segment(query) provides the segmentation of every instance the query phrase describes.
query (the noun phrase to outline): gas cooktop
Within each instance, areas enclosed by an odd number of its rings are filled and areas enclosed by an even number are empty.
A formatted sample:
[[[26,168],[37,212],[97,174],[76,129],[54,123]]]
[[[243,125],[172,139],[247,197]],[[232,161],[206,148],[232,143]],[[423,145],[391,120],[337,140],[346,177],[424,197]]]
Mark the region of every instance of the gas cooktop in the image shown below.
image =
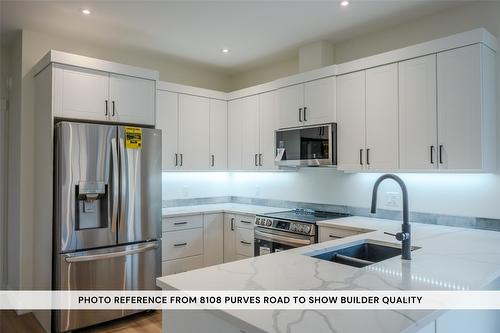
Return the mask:
[[[308,209],[296,209],[292,210],[266,214],[260,216],[266,218],[286,220],[314,224],[319,221],[332,219],[350,216],[349,214],[321,211],[317,211]]]

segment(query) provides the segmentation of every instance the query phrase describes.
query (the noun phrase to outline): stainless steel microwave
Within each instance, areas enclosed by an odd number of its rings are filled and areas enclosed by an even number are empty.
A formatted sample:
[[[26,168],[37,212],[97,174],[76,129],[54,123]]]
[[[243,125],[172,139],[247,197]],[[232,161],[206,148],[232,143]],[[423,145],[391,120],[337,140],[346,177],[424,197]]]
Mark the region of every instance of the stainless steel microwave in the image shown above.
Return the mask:
[[[276,152],[275,164],[279,166],[329,166],[337,164],[337,123],[328,123],[330,124],[317,125],[305,127],[277,130],[275,133],[275,144]]]

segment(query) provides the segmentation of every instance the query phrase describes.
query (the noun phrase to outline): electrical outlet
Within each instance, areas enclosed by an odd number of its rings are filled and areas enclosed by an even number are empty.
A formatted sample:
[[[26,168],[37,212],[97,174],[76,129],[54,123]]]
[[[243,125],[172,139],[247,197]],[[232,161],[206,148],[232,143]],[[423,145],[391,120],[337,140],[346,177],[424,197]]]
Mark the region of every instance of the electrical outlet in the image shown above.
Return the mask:
[[[400,207],[401,199],[401,194],[398,192],[386,192],[385,199],[385,206],[387,207],[398,208]]]

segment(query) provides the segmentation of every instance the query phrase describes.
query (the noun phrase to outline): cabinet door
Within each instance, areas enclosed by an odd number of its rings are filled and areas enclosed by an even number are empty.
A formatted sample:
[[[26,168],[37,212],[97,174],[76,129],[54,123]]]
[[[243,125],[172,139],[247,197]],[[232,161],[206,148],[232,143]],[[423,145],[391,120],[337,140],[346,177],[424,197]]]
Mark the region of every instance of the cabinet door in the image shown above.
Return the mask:
[[[436,55],[430,55],[405,61],[399,63],[399,126],[400,160],[400,168],[407,170],[420,170],[433,169],[437,168],[437,130],[436,89]]]
[[[276,90],[270,92],[264,93],[259,96],[260,100],[259,117],[259,127],[260,137],[259,144],[260,148],[259,165],[261,169],[268,170],[277,169],[274,163],[275,155],[275,130],[277,130],[279,125],[278,98]]]
[[[365,161],[364,154],[365,140],[365,71],[361,71],[339,76],[337,82],[337,114],[338,122],[337,126],[338,134],[338,170],[363,170]]]
[[[283,88],[278,90],[279,98],[279,127],[282,128],[294,127],[298,126],[303,123],[303,119],[304,93],[304,84],[299,84]]]
[[[215,170],[223,170],[227,169],[227,102],[219,100],[211,99],[210,102],[210,152],[209,161],[210,169]]]
[[[166,91],[159,90],[157,91],[156,114],[156,128],[161,129],[162,131],[162,171],[177,169],[178,161],[178,94]]]
[[[440,168],[452,170],[477,169],[482,169],[481,123],[482,119],[481,109],[482,103],[481,95],[482,91],[481,72],[481,46],[477,44],[440,53],[437,56],[438,113],[438,143],[441,147]]]
[[[224,214],[223,249],[223,259],[224,263],[233,261],[237,260],[236,255],[236,217],[231,214]]]
[[[151,125],[155,125],[155,81],[151,80],[143,79],[122,75],[110,74],[110,100],[112,104],[110,112],[113,120],[123,123]]]
[[[109,74],[104,72],[79,68],[74,68],[67,66],[55,65],[54,69],[55,75],[54,83],[55,95],[55,116],[74,119],[93,120],[104,121],[109,120],[109,115],[110,105],[108,100],[109,94]]]
[[[204,170],[208,169],[209,165],[209,99],[207,98],[189,95],[179,94],[179,164],[182,170]]]
[[[259,96],[257,95],[240,99],[242,100],[243,126],[242,151],[242,166],[244,170],[253,170],[258,169],[259,139]]]
[[[397,169],[399,166],[398,107],[398,71],[397,64],[391,64],[366,70],[366,165],[371,169],[378,170]]]
[[[223,263],[223,226],[224,222],[223,218],[223,214],[219,213],[220,214],[204,214],[203,218],[204,232],[204,266],[208,266],[215,265]]]
[[[243,121],[242,99],[230,101],[228,103],[228,170],[242,170],[242,150],[243,128],[244,126]]]
[[[335,100],[336,86],[335,88],[336,81],[336,77],[328,77],[326,78],[312,81],[305,83],[304,92],[304,104],[303,119],[306,125],[321,124],[335,122],[336,120],[336,113]]]

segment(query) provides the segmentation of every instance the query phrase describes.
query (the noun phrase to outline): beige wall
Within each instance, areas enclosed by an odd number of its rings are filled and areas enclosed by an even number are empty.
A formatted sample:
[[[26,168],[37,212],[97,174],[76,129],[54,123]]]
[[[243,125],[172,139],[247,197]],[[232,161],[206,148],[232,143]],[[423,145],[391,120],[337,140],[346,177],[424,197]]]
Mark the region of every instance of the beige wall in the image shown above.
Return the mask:
[[[160,71],[160,80],[224,91],[228,90],[228,79],[226,75],[219,73],[204,66],[195,63],[142,50],[126,48],[110,47],[106,45],[98,44],[89,41],[64,38],[27,30],[23,30],[23,43],[27,48],[25,55],[23,66],[29,69],[33,65],[51,49],[73,53],[126,64],[134,66],[149,68]]]

